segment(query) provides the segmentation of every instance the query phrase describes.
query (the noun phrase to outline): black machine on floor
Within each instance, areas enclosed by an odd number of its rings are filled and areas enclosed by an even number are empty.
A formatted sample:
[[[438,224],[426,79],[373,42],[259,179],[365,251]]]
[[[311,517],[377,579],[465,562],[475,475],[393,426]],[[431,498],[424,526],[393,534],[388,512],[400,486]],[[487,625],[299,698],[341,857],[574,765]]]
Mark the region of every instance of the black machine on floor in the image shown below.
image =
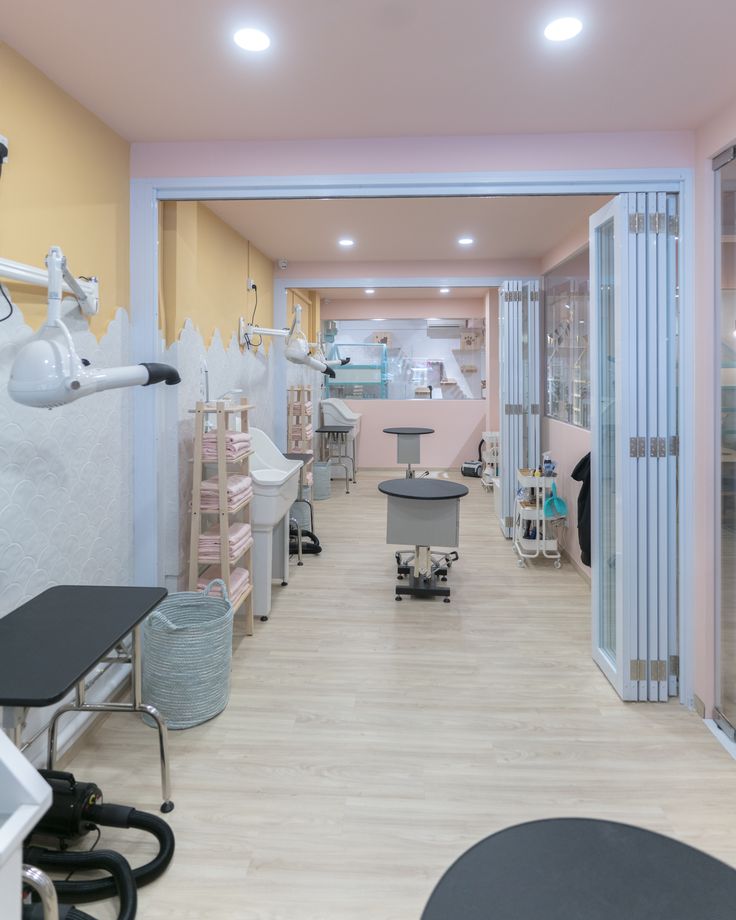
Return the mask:
[[[92,916],[70,905],[118,897],[120,903],[118,920],[134,920],[137,912],[137,889],[154,881],[166,871],[174,855],[175,844],[173,832],[168,824],[157,815],[139,811],[132,807],[113,804],[104,804],[101,789],[94,783],[77,781],[71,773],[41,770],[41,774],[53,789],[52,805],[26,841],[24,847],[24,862],[48,873],[68,873],[67,879],[54,882],[59,902],[59,920],[95,920]],[[92,831],[97,831],[99,841],[100,827],[135,828],[146,832],[157,838],[159,849],[155,857],[140,868],[132,868],[123,855],[115,851],[91,849],[79,852],[68,848]],[[109,879],[71,880],[72,872],[98,870],[108,873]],[[23,920],[42,920],[43,912],[40,903],[24,906]],[[55,848],[48,845],[55,840]]]
[[[302,528],[301,532],[302,538],[302,542],[301,553],[319,555],[322,551],[322,547],[318,538],[312,531]],[[291,523],[289,533],[289,551],[290,555],[297,555],[299,550],[298,543],[298,529],[296,523]]]

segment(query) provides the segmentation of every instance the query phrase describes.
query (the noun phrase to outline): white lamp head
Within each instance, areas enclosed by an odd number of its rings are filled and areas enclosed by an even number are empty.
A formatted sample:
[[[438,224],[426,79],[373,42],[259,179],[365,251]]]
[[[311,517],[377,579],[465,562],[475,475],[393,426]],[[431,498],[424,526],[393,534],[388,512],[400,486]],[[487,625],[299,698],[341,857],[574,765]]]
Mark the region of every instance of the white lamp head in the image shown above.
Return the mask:
[[[59,320],[56,326],[44,325],[38,337],[21,348],[12,365],[8,388],[9,395],[16,402],[34,408],[55,408],[96,392],[117,388],[139,385],[145,386],[163,381],[168,385],[179,383],[180,378],[176,369],[168,365],[154,364],[142,364],[109,368],[93,368],[79,357],[66,327]],[[62,332],[66,341],[55,334],[55,330]]]
[[[305,337],[301,333],[292,335],[286,342],[285,356],[290,362],[307,366],[319,371],[330,377],[335,377],[335,373],[333,369],[326,364],[310,354],[309,344]]]

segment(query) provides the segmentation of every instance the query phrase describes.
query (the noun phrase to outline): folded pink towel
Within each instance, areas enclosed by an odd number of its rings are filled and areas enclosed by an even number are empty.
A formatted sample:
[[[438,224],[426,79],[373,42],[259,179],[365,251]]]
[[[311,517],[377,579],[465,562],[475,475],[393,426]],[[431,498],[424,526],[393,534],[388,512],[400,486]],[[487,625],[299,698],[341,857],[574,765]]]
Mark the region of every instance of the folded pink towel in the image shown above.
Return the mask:
[[[230,573],[230,599],[233,604],[237,603],[241,596],[247,589],[250,583],[250,574],[248,570],[241,567],[233,569]],[[213,565],[208,567],[203,574],[199,577],[197,585],[198,590],[202,590],[213,580],[222,578],[220,566]],[[218,597],[222,597],[222,589],[220,585],[216,585],[209,593]]]
[[[236,522],[230,525],[228,532],[228,557],[231,562],[237,560],[253,543],[250,525],[240,522]],[[219,561],[220,555],[220,542],[219,525],[216,524],[200,535],[198,551],[199,559],[204,562],[210,561],[215,562]]]
[[[227,510],[232,511],[240,507],[248,500],[252,498],[253,494],[252,488],[248,488],[247,490],[227,497],[226,504]],[[204,511],[219,511],[219,493],[215,492],[203,492],[201,496],[200,505],[200,509]]]
[[[252,478],[248,476],[238,474],[228,475],[226,482],[226,492],[228,497],[237,496],[244,492],[246,492],[252,488]],[[201,486],[202,492],[219,494],[219,477],[212,477],[202,481]]]
[[[249,451],[251,446],[251,435],[247,432],[225,431],[225,451],[227,459],[233,459],[238,458]],[[203,455],[205,459],[217,459],[217,432],[210,432],[204,435],[203,442]]]

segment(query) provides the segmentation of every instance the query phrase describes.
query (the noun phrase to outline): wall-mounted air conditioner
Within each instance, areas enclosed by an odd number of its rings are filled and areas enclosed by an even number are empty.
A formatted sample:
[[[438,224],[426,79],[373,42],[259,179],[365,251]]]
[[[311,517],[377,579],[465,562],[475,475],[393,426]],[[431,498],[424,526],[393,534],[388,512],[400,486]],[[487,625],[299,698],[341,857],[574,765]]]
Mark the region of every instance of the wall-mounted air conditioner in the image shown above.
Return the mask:
[[[431,338],[438,338],[459,339],[467,327],[467,321],[463,319],[427,319],[427,335]]]

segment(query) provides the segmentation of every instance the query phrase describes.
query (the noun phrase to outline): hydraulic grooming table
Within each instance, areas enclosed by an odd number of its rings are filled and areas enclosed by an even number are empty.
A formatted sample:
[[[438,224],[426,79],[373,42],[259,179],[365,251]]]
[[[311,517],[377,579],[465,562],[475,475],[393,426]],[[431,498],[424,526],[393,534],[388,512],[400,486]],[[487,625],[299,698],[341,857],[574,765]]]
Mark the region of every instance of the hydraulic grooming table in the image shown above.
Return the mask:
[[[395,585],[396,600],[401,600],[403,595],[422,597],[442,596],[446,603],[450,603],[450,589],[437,583],[447,581],[447,567],[458,558],[456,551],[432,555],[431,544],[456,548],[459,543],[459,500],[470,491],[465,485],[445,480],[422,478],[406,478],[381,482],[377,489],[388,496],[387,527],[387,543],[415,545],[414,553],[410,555],[411,566],[402,563],[401,554],[397,553],[400,580],[405,575],[409,575],[409,582]]]
[[[415,474],[411,463],[418,464],[420,461],[420,436],[434,433],[435,429],[422,427],[390,427],[382,430],[387,434],[397,435],[397,463],[402,464],[406,462],[407,466],[406,478],[413,478]]]
[[[64,586],[51,587],[0,620],[0,705],[3,709],[3,727],[10,732],[17,747],[22,748],[22,730],[28,708],[48,706],[58,702],[76,686],[76,702],[59,707],[49,724],[47,768],[53,769],[55,763],[58,719],[67,712],[140,712],[152,716],[158,729],[163,797],[162,812],[172,811],[166,724],[158,711],[141,700],[141,623],[167,595],[166,589],[110,586]],[[130,664],[132,671],[132,700],[127,703],[87,703],[85,677],[101,662]],[[130,655],[119,645],[132,632],[132,644]]]

